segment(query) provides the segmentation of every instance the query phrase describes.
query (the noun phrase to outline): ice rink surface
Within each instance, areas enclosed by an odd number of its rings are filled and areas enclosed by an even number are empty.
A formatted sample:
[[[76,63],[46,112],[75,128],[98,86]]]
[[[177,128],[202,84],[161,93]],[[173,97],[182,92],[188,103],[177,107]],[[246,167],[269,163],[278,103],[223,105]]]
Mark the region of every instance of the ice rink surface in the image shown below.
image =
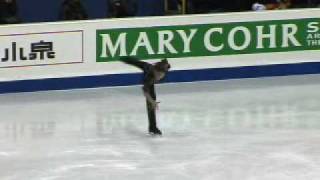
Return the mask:
[[[151,137],[146,134],[147,122],[144,97],[139,86],[129,87],[66,91],[27,93],[0,95],[0,180],[150,180],[320,180],[320,75],[307,76],[283,77],[271,78],[157,85],[158,98],[161,102],[158,117],[159,126],[164,133],[163,137]]]

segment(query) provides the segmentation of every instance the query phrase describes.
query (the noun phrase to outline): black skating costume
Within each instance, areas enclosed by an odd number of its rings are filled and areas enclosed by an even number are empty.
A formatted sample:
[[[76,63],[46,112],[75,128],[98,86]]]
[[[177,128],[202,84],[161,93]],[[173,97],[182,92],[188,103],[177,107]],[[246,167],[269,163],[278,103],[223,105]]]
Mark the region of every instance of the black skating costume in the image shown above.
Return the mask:
[[[154,64],[151,64],[144,62],[132,57],[128,57],[120,59],[125,63],[134,66],[140,69],[144,72],[143,79],[143,91],[146,98],[146,102],[148,115],[149,123],[149,133],[161,135],[163,133],[158,129],[157,125],[156,120],[156,110],[158,107],[158,103],[156,100],[156,94],[154,85],[165,77],[167,73],[170,68],[170,65],[166,59]]]

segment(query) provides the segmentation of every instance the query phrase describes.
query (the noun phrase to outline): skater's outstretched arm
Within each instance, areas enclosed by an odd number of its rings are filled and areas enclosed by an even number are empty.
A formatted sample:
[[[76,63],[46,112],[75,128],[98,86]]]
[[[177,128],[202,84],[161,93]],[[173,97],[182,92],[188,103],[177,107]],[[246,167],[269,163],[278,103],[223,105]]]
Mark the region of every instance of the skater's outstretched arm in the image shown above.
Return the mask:
[[[151,107],[150,108],[154,110],[154,109],[158,109],[158,104],[160,103],[156,101],[156,96],[154,88],[154,85],[148,84],[144,84],[143,88],[144,96],[145,96],[148,103],[148,107],[150,105]]]
[[[146,66],[151,65],[147,63],[142,61],[138,61],[140,60],[134,57],[122,57],[120,60],[125,63],[136,67],[142,70],[143,72],[146,68]]]

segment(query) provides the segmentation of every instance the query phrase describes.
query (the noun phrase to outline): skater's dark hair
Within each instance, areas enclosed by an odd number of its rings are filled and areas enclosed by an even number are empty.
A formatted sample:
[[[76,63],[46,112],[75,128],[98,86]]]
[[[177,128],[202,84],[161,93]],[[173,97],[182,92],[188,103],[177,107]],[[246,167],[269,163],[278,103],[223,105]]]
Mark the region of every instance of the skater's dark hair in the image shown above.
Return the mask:
[[[163,59],[159,62],[155,64],[155,68],[160,71],[167,72],[171,67],[166,58],[164,59]]]

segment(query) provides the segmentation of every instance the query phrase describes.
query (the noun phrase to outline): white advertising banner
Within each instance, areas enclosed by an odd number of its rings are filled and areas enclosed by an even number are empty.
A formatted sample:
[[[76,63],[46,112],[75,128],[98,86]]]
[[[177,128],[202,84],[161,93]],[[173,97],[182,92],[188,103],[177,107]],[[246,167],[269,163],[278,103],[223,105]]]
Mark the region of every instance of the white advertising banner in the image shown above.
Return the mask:
[[[83,55],[83,31],[61,31],[59,32],[43,32],[39,33],[17,34],[5,34],[0,36],[1,47],[0,52],[0,68],[11,68],[33,66],[54,65],[65,64],[82,63],[84,62]]]

